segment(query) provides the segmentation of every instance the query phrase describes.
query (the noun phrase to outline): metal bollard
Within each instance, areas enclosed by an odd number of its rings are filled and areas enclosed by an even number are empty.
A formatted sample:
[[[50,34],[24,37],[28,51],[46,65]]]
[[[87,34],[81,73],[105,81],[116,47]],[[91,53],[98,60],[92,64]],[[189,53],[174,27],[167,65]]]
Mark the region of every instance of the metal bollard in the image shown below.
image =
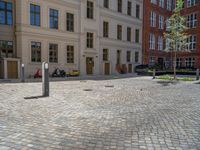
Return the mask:
[[[196,71],[196,80],[199,80],[199,76],[200,76],[199,74],[200,70],[198,68]]]
[[[49,72],[48,63],[44,62],[43,61],[42,68],[42,83],[43,87],[42,85],[43,92],[43,96],[45,97],[48,97],[49,95]]]
[[[156,71],[157,70],[153,69],[153,79],[157,78],[156,77]]]
[[[24,76],[25,73],[24,68],[24,64],[22,64],[21,67],[21,82],[25,82],[25,74]]]

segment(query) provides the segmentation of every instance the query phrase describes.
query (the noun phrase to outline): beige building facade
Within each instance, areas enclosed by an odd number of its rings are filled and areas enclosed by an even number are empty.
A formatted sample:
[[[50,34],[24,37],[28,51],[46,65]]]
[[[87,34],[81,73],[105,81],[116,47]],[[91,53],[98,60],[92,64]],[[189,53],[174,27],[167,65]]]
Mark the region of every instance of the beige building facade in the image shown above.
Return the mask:
[[[143,0],[14,0],[4,0],[0,2],[0,38],[1,78],[20,78],[20,68],[21,64],[25,64],[25,75],[28,79],[33,76],[41,66],[44,61],[49,63],[50,74],[57,68],[65,70],[67,72],[74,70],[79,70],[82,75],[105,75],[123,73],[129,73],[134,72],[134,67],[141,63],[142,53],[142,16]]]

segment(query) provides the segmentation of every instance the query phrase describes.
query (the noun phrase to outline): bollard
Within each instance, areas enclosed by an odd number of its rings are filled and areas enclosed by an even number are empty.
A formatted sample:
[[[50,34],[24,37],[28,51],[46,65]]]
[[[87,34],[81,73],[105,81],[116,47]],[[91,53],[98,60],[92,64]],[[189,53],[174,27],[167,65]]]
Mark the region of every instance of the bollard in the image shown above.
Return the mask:
[[[49,72],[48,63],[44,62],[43,61],[42,68],[42,82],[43,86],[42,87],[43,91],[43,95],[44,97],[48,97],[49,95]]]
[[[24,64],[22,64],[21,67],[21,82],[25,82],[25,77],[24,72],[25,74],[24,69]]]
[[[199,69],[197,69],[196,72],[196,80],[199,80]]]
[[[156,77],[156,71],[157,70],[153,69],[153,79],[157,78]]]

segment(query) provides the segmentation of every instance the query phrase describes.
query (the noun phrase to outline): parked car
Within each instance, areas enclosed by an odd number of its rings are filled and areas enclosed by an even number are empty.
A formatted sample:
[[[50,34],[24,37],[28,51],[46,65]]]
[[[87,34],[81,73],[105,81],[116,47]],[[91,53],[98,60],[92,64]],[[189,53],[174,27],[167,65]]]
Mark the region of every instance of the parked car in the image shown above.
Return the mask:
[[[69,72],[65,75],[68,76],[79,76],[80,74],[81,73],[77,70],[73,70]]]

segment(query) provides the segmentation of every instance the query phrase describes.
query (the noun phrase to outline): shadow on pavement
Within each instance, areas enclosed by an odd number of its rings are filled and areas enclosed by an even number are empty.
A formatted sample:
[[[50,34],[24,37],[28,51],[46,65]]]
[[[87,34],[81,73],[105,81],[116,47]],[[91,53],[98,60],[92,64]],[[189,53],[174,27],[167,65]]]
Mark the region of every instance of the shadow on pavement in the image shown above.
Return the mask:
[[[157,81],[157,83],[163,85],[161,86],[166,86],[175,85],[179,82],[177,81]]]
[[[24,99],[35,99],[44,98],[46,96],[32,96],[28,97],[24,97]]]

